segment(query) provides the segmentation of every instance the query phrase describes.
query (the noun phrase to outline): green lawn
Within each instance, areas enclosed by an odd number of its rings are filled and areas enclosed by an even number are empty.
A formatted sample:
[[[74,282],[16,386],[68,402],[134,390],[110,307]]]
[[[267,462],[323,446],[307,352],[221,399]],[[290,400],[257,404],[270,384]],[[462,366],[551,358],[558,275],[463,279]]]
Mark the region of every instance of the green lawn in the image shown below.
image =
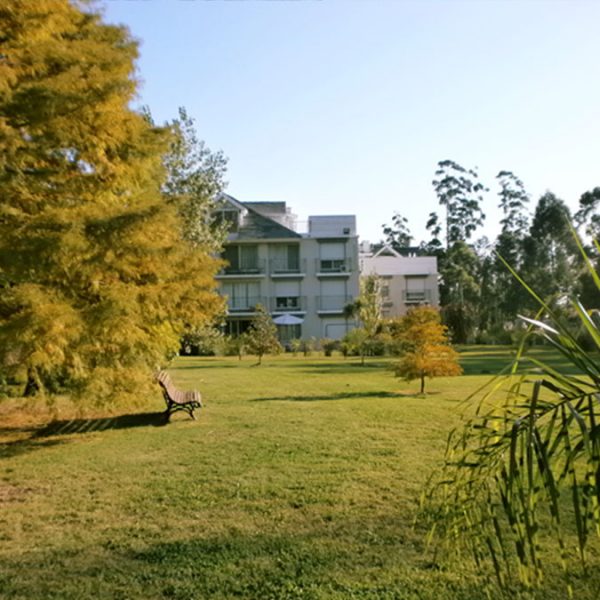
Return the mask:
[[[267,357],[263,365],[255,368],[253,359],[182,358],[170,370],[176,384],[202,389],[205,405],[197,423],[180,414],[166,427],[156,413],[164,408],[158,392],[139,413],[59,422],[40,428],[6,419],[8,425],[1,427],[0,520],[0,598],[116,598],[383,599],[482,599],[484,585],[467,559],[437,565],[425,548],[424,531],[413,527],[419,493],[429,473],[441,463],[447,431],[459,422],[463,399],[507,359],[506,350],[465,348],[465,377],[428,381],[429,396],[417,397],[418,382],[410,385],[392,377],[387,360],[370,359],[364,368],[352,359],[314,357]],[[540,598],[565,598],[564,587],[549,581]],[[577,598],[596,598],[596,584],[575,583]]]

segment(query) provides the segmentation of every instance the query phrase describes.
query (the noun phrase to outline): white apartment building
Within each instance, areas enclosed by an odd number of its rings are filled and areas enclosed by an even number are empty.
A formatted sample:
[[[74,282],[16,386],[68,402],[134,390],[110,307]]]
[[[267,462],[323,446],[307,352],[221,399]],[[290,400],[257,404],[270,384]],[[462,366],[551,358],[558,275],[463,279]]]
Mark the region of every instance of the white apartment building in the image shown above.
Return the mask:
[[[404,256],[389,246],[383,245],[375,251],[368,242],[362,242],[360,250],[360,270],[362,276],[376,275],[380,278],[382,297],[382,313],[384,318],[390,318],[404,315],[413,306],[423,304],[438,306],[439,300],[437,258],[433,256],[418,256],[411,254]]]
[[[230,230],[223,254],[227,264],[218,275],[220,293],[227,298],[228,313],[226,323],[226,333],[237,335],[246,330],[255,314],[257,305],[262,304],[275,320],[283,315],[292,315],[303,321],[297,325],[280,325],[280,335],[283,343],[292,338],[325,338],[340,339],[355,324],[344,317],[344,309],[359,293],[358,240],[355,215],[309,216],[308,233],[296,232],[296,219],[284,202],[241,202],[223,193],[218,208],[218,216],[229,224]]]

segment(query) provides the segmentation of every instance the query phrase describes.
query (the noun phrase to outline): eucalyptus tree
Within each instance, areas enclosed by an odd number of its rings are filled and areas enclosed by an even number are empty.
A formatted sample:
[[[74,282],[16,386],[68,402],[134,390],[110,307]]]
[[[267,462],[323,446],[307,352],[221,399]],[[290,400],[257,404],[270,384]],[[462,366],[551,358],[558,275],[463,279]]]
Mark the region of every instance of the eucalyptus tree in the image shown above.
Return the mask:
[[[456,241],[447,252],[439,269],[442,280],[440,287],[440,302],[444,322],[450,330],[453,343],[465,343],[473,340],[480,319],[481,299],[480,260],[473,247],[462,241]]]
[[[392,218],[392,224],[390,225],[383,224],[382,226],[385,237],[385,242],[397,251],[410,246],[413,237],[408,226],[408,220],[396,211]]]
[[[500,222],[502,227],[495,244],[495,255],[491,266],[493,293],[490,298],[496,308],[494,322],[489,325],[496,330],[501,328],[508,322],[514,322],[518,313],[527,302],[527,294],[505,266],[505,261],[517,271],[521,271],[523,264],[524,240],[528,232],[530,218],[528,209],[529,195],[526,191],[523,182],[510,171],[500,171],[496,177],[499,187],[499,207],[502,211],[502,218]]]
[[[430,237],[428,241],[421,243],[420,247],[423,254],[437,256],[438,258],[443,257],[445,251],[444,246],[441,240],[442,230],[442,225],[439,216],[436,212],[430,212],[426,224],[426,229],[429,233]]]
[[[595,188],[582,194],[579,200],[579,209],[575,214],[575,221],[578,226],[583,228],[583,233],[596,239],[600,238],[600,186]]]
[[[465,168],[452,160],[443,160],[438,163],[435,173],[435,178],[432,183],[440,205],[445,208],[446,216],[446,247],[449,248],[454,242],[469,240],[477,229],[482,226],[485,218],[481,205],[483,201],[483,194],[488,190],[479,180],[476,170]]]
[[[571,217],[569,209],[565,202],[550,192],[546,192],[538,201],[534,213],[529,233],[524,242],[523,272],[527,280],[540,296],[546,300],[560,301],[563,297],[573,291],[580,273],[575,264],[575,259],[578,253],[570,225]]]
[[[587,242],[586,247],[591,260],[596,266],[596,270],[600,271],[600,252],[595,246],[593,242],[600,240],[600,186],[595,188],[582,194],[579,200],[579,209],[575,214],[575,221],[583,236],[586,236]],[[600,296],[597,292],[593,279],[589,273],[583,273],[579,279],[578,284],[578,293],[582,301],[586,306],[596,309],[600,308]]]

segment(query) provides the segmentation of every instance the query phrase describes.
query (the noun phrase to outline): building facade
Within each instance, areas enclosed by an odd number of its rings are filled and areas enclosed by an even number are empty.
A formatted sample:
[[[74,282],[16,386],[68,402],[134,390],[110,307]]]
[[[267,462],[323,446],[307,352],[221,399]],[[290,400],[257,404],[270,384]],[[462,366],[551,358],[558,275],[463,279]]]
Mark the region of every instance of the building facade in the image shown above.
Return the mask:
[[[374,251],[368,242],[363,242],[361,246],[360,259],[360,270],[362,276],[377,275],[380,279],[382,299],[382,316],[387,319],[404,315],[411,307],[424,304],[438,306],[439,302],[437,259],[433,256],[402,255],[389,246],[384,245]]]
[[[354,215],[322,216],[310,216],[307,233],[298,233],[295,218],[284,202],[265,202],[243,203],[228,195],[223,194],[218,207],[217,217],[228,224],[229,232],[223,255],[226,264],[218,275],[220,293],[227,298],[226,334],[239,335],[247,329],[260,303],[267,310],[276,322],[284,315],[296,317],[301,323],[279,326],[280,339],[285,343],[293,338],[325,338],[340,339],[355,324],[344,317],[344,309],[359,293],[359,264],[356,219]]]

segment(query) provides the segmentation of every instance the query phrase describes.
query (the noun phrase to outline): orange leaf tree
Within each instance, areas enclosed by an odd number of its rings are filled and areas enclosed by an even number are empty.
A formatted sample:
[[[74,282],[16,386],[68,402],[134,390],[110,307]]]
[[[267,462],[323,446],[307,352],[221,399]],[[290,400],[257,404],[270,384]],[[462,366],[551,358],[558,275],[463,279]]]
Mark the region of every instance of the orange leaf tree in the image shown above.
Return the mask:
[[[402,377],[408,382],[419,378],[421,383],[420,394],[425,392],[425,377],[448,376],[454,376],[462,374],[462,370],[458,362],[458,354],[449,344],[447,333],[447,329],[441,322],[439,311],[434,308],[422,305],[411,310],[392,326],[392,335],[397,339],[403,352],[401,359],[395,366],[396,375]]]

